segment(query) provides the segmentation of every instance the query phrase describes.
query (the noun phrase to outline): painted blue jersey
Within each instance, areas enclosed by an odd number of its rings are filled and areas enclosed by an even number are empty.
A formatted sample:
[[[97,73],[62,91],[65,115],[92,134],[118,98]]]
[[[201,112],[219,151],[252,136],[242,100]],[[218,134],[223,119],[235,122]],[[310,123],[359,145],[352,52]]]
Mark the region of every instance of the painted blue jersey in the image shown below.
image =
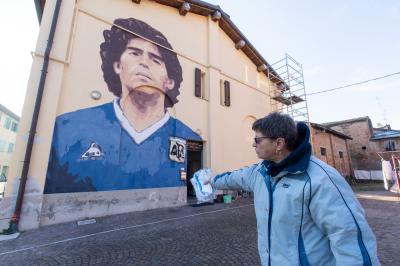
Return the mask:
[[[170,117],[167,122],[138,145],[123,127],[117,118],[112,103],[108,103],[95,107],[78,110],[74,112],[63,114],[56,119],[45,187],[45,194],[58,193],[100,191],[184,186],[185,184],[180,178],[181,167],[186,171],[186,153],[185,140],[201,141],[201,137],[180,121],[174,118]]]

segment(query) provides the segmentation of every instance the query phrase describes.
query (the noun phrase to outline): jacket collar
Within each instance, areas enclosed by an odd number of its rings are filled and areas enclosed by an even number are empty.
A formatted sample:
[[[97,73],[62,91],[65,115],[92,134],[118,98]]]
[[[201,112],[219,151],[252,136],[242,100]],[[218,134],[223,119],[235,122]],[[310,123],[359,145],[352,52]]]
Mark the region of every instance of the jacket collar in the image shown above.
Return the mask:
[[[310,131],[307,125],[303,122],[298,122],[297,125],[298,136],[297,139],[296,148],[282,161],[278,163],[273,163],[275,162],[265,160],[261,163],[264,167],[260,168],[262,174],[267,174],[273,177],[279,177],[289,173],[294,174],[303,173],[307,168],[310,160],[311,152],[311,144],[309,143],[310,135]],[[263,172],[262,168],[266,169]]]

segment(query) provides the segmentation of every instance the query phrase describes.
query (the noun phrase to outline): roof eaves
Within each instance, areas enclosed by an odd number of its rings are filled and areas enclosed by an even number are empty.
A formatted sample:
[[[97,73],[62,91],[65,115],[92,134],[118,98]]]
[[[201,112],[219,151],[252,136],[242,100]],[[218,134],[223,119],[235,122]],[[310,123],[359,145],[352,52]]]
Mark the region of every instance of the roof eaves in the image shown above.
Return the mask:
[[[244,40],[246,44],[241,50],[245,53],[248,58],[258,67],[263,64],[267,66],[265,70],[262,71],[272,82],[278,85],[284,85],[284,87],[289,87],[273,68],[261,55],[231,20],[229,15],[222,10],[220,6],[211,4],[200,0],[152,0],[155,2],[164,5],[176,8],[178,8],[185,2],[189,2],[192,6],[190,12],[194,13],[199,15],[206,16],[212,15],[215,11],[219,11],[221,14],[221,18],[218,23],[221,28],[232,40],[235,43],[240,40]],[[35,4],[39,21],[41,20],[41,18],[46,0],[35,0]],[[231,30],[225,27],[223,27],[224,23],[229,26]]]
[[[369,119],[369,117],[367,116],[363,117],[361,117],[350,119],[338,121],[328,122],[322,123],[323,126],[325,126],[329,127],[341,124],[345,124],[364,121],[366,120],[367,122]]]
[[[377,134],[372,137],[371,140],[377,140],[381,139],[394,138],[400,138],[400,133],[392,133],[390,134]]]
[[[232,28],[237,35],[238,39],[234,39],[229,32],[227,32],[224,28],[220,26],[224,31],[232,40],[235,43],[239,41],[240,40],[244,40],[246,44],[246,46],[242,48],[242,50],[253,62],[257,67],[262,64],[264,64],[268,67],[263,72],[268,78],[269,76],[269,72],[271,72],[273,76],[272,81],[276,83],[276,84],[280,84],[285,83],[283,80],[273,68],[262,56],[245,36],[237,27],[230,18],[229,15],[220,9],[220,13],[221,11],[222,17],[219,23],[220,23],[225,20],[228,25]],[[249,52],[253,54],[251,56]],[[245,48],[248,47],[247,49]]]
[[[341,138],[352,140],[353,139],[349,136],[337,131],[323,125],[315,123],[310,123],[312,127],[314,127],[337,136]]]
[[[20,117],[7,108],[1,104],[0,105],[0,111],[6,114],[14,119],[19,122],[20,121]]]
[[[36,11],[39,24],[40,25],[41,23],[43,12],[46,0],[34,0],[35,7]]]

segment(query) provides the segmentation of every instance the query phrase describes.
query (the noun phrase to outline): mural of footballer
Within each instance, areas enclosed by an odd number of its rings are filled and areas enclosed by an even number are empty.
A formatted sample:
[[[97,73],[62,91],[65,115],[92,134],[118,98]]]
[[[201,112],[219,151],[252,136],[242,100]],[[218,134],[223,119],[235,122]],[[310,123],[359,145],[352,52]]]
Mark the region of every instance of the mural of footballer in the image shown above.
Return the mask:
[[[170,116],[166,109],[178,103],[179,88],[182,81],[182,68],[175,53],[171,51],[172,47],[164,35],[144,22],[133,18],[116,19],[111,29],[103,31],[104,41],[100,46],[103,76],[108,88],[116,97],[113,102],[60,115],[56,119],[46,180],[45,194],[58,193],[99,191],[185,186],[184,182],[180,180],[180,168],[186,169],[186,140],[201,141],[201,137],[180,121]]]

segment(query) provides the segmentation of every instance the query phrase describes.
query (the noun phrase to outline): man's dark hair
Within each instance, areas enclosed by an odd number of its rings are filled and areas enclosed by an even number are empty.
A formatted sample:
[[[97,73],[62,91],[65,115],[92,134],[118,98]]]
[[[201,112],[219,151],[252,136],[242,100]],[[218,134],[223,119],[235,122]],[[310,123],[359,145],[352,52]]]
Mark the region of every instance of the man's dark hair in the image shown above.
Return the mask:
[[[122,92],[121,82],[119,77],[115,72],[113,67],[114,63],[119,61],[122,54],[125,50],[128,43],[131,39],[140,38],[140,37],[131,33],[132,32],[137,34],[162,46],[157,46],[161,56],[166,66],[168,77],[175,82],[173,89],[166,92],[164,108],[172,107],[176,103],[178,102],[177,97],[179,94],[179,88],[182,81],[182,68],[175,52],[162,48],[166,47],[173,50],[171,45],[163,34],[146,23],[142,21],[132,18],[125,19],[118,19],[114,20],[114,24],[110,30],[103,30],[104,41],[100,46],[100,53],[102,61],[101,67],[103,71],[103,76],[108,88],[115,96],[120,97]]]
[[[288,150],[294,150],[296,144],[297,134],[297,127],[295,122],[289,115],[276,112],[273,112],[266,116],[255,121],[252,126],[252,130],[261,132],[264,136],[274,138],[284,138],[287,146]]]

